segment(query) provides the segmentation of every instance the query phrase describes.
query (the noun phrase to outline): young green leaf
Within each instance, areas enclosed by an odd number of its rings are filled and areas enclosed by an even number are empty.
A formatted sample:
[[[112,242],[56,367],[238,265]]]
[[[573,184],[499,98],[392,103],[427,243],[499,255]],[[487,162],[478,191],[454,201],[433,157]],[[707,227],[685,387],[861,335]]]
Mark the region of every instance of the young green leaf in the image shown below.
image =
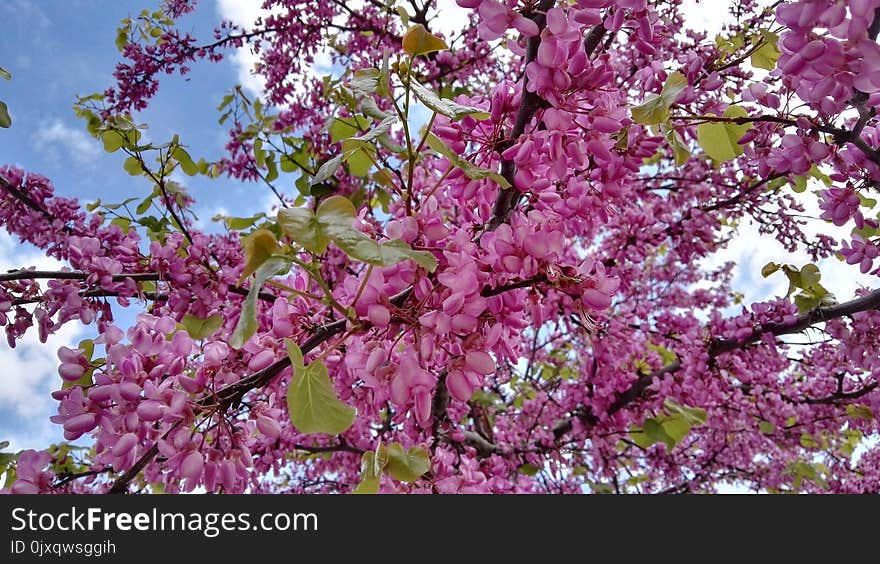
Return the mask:
[[[335,156],[324,163],[318,170],[310,182],[311,185],[316,185],[332,177],[342,164],[344,155],[340,154]]]
[[[406,450],[398,443],[393,443],[387,447],[388,462],[387,463],[387,469],[396,480],[409,483],[414,482],[431,469],[431,463],[430,456],[427,450],[421,447],[412,447]]]
[[[492,116],[484,110],[469,106],[465,106],[446,98],[442,98],[429,89],[412,78],[410,81],[410,87],[414,95],[426,106],[432,110],[455,120],[460,119],[466,116],[470,116],[477,120],[484,120],[488,119]]]
[[[769,262],[762,268],[761,273],[762,277],[767,278],[780,269],[780,265],[779,265],[774,262]]]
[[[199,167],[192,159],[188,152],[179,145],[176,145],[171,153],[171,157],[178,161],[179,164],[182,171],[189,176],[193,176],[199,173]]]
[[[697,141],[709,157],[718,162],[726,162],[742,154],[744,149],[738,144],[738,140],[751,128],[751,123],[741,124],[729,122],[708,122],[699,125],[697,129]],[[745,110],[735,105],[730,105],[724,113],[723,118],[740,118],[749,116]]]
[[[380,247],[382,262],[386,265],[392,265],[407,259],[412,260],[429,272],[434,272],[437,267],[437,260],[432,253],[425,251],[417,251],[408,246],[405,242],[397,239],[384,243]]]
[[[143,174],[143,170],[141,167],[140,162],[137,158],[132,156],[127,158],[124,162],[123,167],[126,172],[131,176],[135,176]]]
[[[269,257],[281,249],[274,234],[267,229],[259,229],[250,234],[243,242],[243,249],[245,257],[245,267],[240,277],[239,284],[256,271]]]
[[[4,128],[8,128],[11,126],[12,122],[11,118],[8,112],[8,107],[4,102],[0,101],[0,127]]]
[[[409,29],[402,39],[402,46],[404,51],[412,56],[416,56],[432,52],[447,50],[448,48],[447,44],[440,38],[431,34],[422,24],[417,24]]]
[[[396,240],[380,244],[354,227],[357,216],[357,210],[349,199],[341,196],[332,196],[323,200],[314,214],[310,210],[303,208],[290,208],[279,211],[278,221],[285,233],[310,252],[317,254],[324,252],[331,241],[351,258],[378,266],[388,266],[409,259],[431,271],[436,268],[436,260],[431,253],[413,250],[401,241]]]
[[[432,133],[428,133],[426,140],[427,145],[436,152],[447,158],[452,165],[460,168],[467,177],[472,179],[479,180],[489,178],[504,189],[510,188],[511,184],[500,174],[494,171],[479,167],[461,157],[441,139]]]
[[[290,261],[283,257],[274,256],[269,258],[257,268],[248,293],[243,303],[239,320],[229,340],[229,346],[239,350],[254,334],[258,328],[257,311],[258,296],[260,289],[267,279],[290,266]]]
[[[186,314],[181,321],[181,325],[192,338],[197,340],[206,338],[214,334],[223,324],[223,317],[219,314],[214,314],[206,318],[200,318],[190,314]]]
[[[339,434],[347,430],[354,422],[356,410],[339,400],[330,380],[327,368],[322,361],[315,361],[305,367],[294,365],[293,375],[288,388],[287,401],[291,422],[302,433],[316,433]],[[303,362],[300,355],[299,363]]]
[[[312,210],[305,208],[286,208],[279,211],[278,216],[278,222],[285,233],[306,250],[314,254],[320,254],[325,251],[329,243],[329,238],[324,234],[319,225],[316,217]]]
[[[362,456],[360,476],[361,480],[357,487],[351,492],[354,494],[374,494],[378,493],[379,487],[379,482],[384,465],[387,461],[387,454],[382,461],[373,451],[365,451]],[[380,444],[380,448],[384,453],[384,448]]]
[[[669,109],[678,97],[688,86],[687,79],[680,72],[675,72],[669,75],[659,95],[655,94],[649,95],[643,103],[632,109],[633,121],[645,125],[655,125],[669,121]]]
[[[760,33],[761,46],[753,52],[750,58],[752,66],[770,71],[775,70],[777,62],[781,55],[781,53],[777,46],[779,35],[765,30]]]

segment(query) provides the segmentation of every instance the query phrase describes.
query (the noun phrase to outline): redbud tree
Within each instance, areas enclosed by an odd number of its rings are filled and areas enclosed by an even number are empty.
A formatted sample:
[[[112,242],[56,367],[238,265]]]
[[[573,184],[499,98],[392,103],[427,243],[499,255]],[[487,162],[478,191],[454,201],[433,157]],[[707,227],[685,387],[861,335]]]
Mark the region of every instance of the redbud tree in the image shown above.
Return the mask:
[[[452,34],[438,31],[445,10],[430,0],[344,2],[264,1],[267,15],[247,30],[226,22],[205,39],[178,28],[178,18],[198,8],[193,0],[173,0],[122,22],[116,41],[121,53],[113,88],[78,100],[76,110],[88,129],[136,180],[124,205],[56,197],[50,179],[12,167],[0,167],[0,219],[7,231],[69,266],[52,272],[23,268],[0,275],[0,311],[9,346],[29,330],[45,338],[69,322],[85,324],[92,337],[60,351],[56,422],[68,443],[3,456],[8,492],[553,492],[705,492],[732,484],[770,492],[880,492],[880,311],[880,288],[833,296],[815,263],[834,256],[855,272],[877,275],[879,223],[873,209],[880,180],[880,0],[731,1],[731,21],[717,37],[685,27],[681,0],[456,0],[470,21]],[[254,49],[265,88],[258,98],[237,87],[219,101],[220,125],[229,135],[225,153],[207,160],[190,154],[185,133],[164,142],[143,140],[138,119],[168,75],[185,75],[192,65],[215,63],[241,46]],[[789,252],[805,251],[813,263],[770,262],[757,276],[787,278],[788,295],[748,304],[731,286],[732,266],[706,267],[749,222]],[[221,229],[198,230],[191,197],[171,174],[234,178],[278,196],[273,213],[224,218]],[[318,56],[329,56],[338,72],[321,78],[310,69]],[[133,326],[113,321],[122,307],[138,310]]]

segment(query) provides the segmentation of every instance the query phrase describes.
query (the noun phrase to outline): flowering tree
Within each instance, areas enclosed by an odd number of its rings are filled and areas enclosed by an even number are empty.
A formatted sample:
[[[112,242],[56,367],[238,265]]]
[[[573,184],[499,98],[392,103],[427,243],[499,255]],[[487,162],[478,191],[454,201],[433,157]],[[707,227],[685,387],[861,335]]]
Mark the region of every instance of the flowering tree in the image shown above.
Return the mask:
[[[880,424],[880,288],[837,297],[827,292],[816,264],[768,264],[760,274],[788,278],[788,296],[746,305],[730,286],[731,264],[711,271],[699,266],[736,236],[736,224],[751,221],[790,251],[806,250],[814,261],[835,255],[863,273],[877,274],[879,223],[870,215],[880,177],[880,55],[880,0],[734,1],[734,21],[716,38],[684,28],[680,0],[456,0],[470,14],[470,25],[447,37],[435,29],[440,13],[432,1],[264,1],[270,14],[248,30],[224,23],[206,43],[175,27],[177,18],[197,8],[192,0],[176,0],[123,22],[116,42],[122,53],[114,88],[79,100],[77,112],[108,151],[124,155],[124,170],[147,179],[153,190],[124,202],[87,204],[55,196],[49,179],[11,167],[0,168],[0,214],[6,230],[71,266],[55,273],[23,268],[0,275],[0,308],[9,346],[32,327],[42,339],[72,320],[92,326],[95,337],[61,350],[55,422],[87,452],[65,444],[2,458],[12,492],[352,492],[694,492],[733,482],[764,491],[880,491],[880,449],[873,440]],[[143,143],[135,119],[159,88],[159,77],[212,61],[245,44],[258,51],[266,88],[259,100],[236,88],[222,100],[220,123],[230,128],[226,155],[213,162],[192,158],[183,139]],[[227,217],[219,234],[196,230],[190,195],[168,177],[176,172],[248,180],[277,194],[277,216]],[[312,61],[328,52],[340,73],[318,79],[310,73]],[[820,236],[805,233],[804,204],[818,199]],[[116,306],[142,309],[131,328],[113,324]]]

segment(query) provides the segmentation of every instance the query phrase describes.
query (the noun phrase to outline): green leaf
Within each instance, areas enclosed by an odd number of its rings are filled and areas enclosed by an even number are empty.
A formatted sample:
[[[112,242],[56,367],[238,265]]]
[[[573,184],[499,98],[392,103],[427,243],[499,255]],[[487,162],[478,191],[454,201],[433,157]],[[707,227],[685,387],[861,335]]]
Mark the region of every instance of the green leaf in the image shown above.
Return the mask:
[[[261,287],[266,280],[283,269],[289,269],[290,261],[284,257],[272,256],[258,267],[248,293],[243,303],[239,320],[229,340],[229,345],[235,349],[240,349],[251,338],[258,328],[257,311],[258,294]]]
[[[527,476],[534,476],[540,471],[539,467],[533,464],[529,463],[524,463],[518,467],[518,472]]]
[[[137,144],[140,138],[140,132],[135,129],[108,129],[101,133],[101,139],[103,143],[105,151],[111,153],[116,151],[123,147],[131,147]]]
[[[318,208],[316,216],[321,231],[351,258],[380,266],[385,266],[378,243],[353,227],[356,216],[356,210],[350,200],[341,196],[331,196],[323,201]]]
[[[392,126],[398,122],[397,116],[387,116],[378,124],[368,132],[360,136],[348,138],[343,141],[343,151],[346,152],[352,151],[367,144],[371,144],[378,139],[389,132]]]
[[[389,113],[380,109],[375,100],[371,96],[360,100],[360,107],[364,114],[372,118],[382,120],[388,117]]]
[[[687,88],[688,84],[686,77],[677,71],[669,75],[659,95],[655,94],[650,94],[643,103],[632,109],[633,121],[645,125],[655,125],[667,122],[670,116],[669,111],[671,106],[682,92]]]
[[[394,240],[381,245],[354,227],[358,212],[351,201],[341,196],[331,196],[322,201],[316,213],[304,208],[291,208],[279,210],[278,221],[285,233],[309,252],[316,254],[323,253],[331,241],[351,258],[379,266],[389,266],[408,259],[412,260],[429,271],[436,269],[436,260],[430,252],[413,250],[402,241]]]
[[[671,449],[676,443],[672,437],[670,437],[661,425],[656,419],[650,418],[645,421],[642,428],[645,435],[652,445],[662,441]]]
[[[128,26],[117,28],[117,32],[115,40],[115,44],[118,50],[122,52],[128,43],[129,38],[128,34],[130,29]]]
[[[245,257],[245,266],[238,283],[240,283],[254,272],[272,255],[280,251],[280,247],[274,233],[267,229],[259,229],[247,236],[242,245]]]
[[[678,357],[675,352],[663,346],[654,344],[648,342],[647,347],[658,354],[665,365],[669,365],[676,361]]]
[[[343,118],[334,118],[329,126],[328,131],[333,142],[336,143],[357,135],[368,128],[369,124],[368,120],[359,116],[348,116]]]
[[[431,132],[426,136],[426,142],[430,148],[447,158],[452,165],[460,168],[465,175],[472,179],[479,180],[489,178],[502,188],[506,189],[511,187],[511,184],[500,174],[492,170],[481,168],[461,157],[441,139]]]
[[[256,167],[262,169],[265,165],[267,153],[262,147],[263,144],[262,139],[254,139],[253,146],[254,160]]]
[[[772,434],[775,430],[775,425],[768,421],[761,421],[758,426],[760,433],[767,435]]]
[[[761,46],[753,52],[750,59],[752,66],[770,71],[775,70],[777,62],[780,57],[781,53],[777,46],[779,36],[775,33],[767,31],[761,31],[760,36]]]
[[[462,105],[449,99],[440,97],[432,91],[415,80],[411,78],[410,83],[411,90],[420,101],[431,110],[456,120],[466,116],[470,116],[477,120],[484,120],[488,119],[492,116],[487,112],[478,108]]]
[[[718,162],[726,162],[742,154],[744,149],[736,142],[752,127],[749,123],[741,125],[729,122],[708,122],[699,125],[697,129],[697,141],[709,157]],[[734,118],[747,117],[747,112],[738,106],[730,105],[724,113],[724,118]]]
[[[422,24],[417,24],[409,29],[402,39],[402,47],[405,52],[415,57],[416,56],[432,52],[447,50],[448,48],[447,44],[440,38],[431,34]]]
[[[127,158],[124,162],[123,167],[124,169],[129,175],[134,176],[140,175],[144,172],[141,167],[140,162],[137,158],[132,156]]]
[[[779,265],[774,262],[769,262],[762,268],[761,273],[762,277],[765,278],[769,277],[780,269],[780,265]]]
[[[347,164],[350,175],[362,178],[369,176],[370,171],[374,163],[370,153],[376,151],[371,147],[364,147],[344,151],[344,159]],[[348,143],[348,141],[344,141],[344,145]]]
[[[181,321],[181,325],[192,338],[197,340],[206,338],[214,334],[223,324],[223,317],[219,314],[214,314],[206,318],[200,318],[190,314],[186,314]]]
[[[805,448],[814,448],[819,447],[819,443],[818,443],[813,436],[807,433],[803,433],[800,438],[800,444]]]
[[[311,185],[316,185],[332,177],[343,163],[344,154],[335,156],[324,163],[318,170],[310,182]]]
[[[377,451],[381,451],[379,456],[370,450],[363,453],[361,463],[361,481],[358,485],[352,492],[354,494],[374,494],[378,493],[381,474],[387,461],[387,455],[384,448],[380,445]]]
[[[872,209],[877,205],[877,200],[872,198],[868,198],[858,192],[857,195],[860,201],[860,205],[867,208]]]
[[[189,176],[193,176],[199,173],[199,167],[192,159],[188,152],[178,145],[176,145],[171,153],[171,157],[178,161],[179,164],[182,171]]]
[[[362,478],[361,481],[352,492],[352,494],[366,494],[370,495],[379,493],[379,478],[375,477],[368,477],[366,478]],[[373,453],[364,453],[368,455]]]
[[[126,217],[117,217],[110,221],[110,225],[115,225],[121,228],[124,233],[128,233],[131,228],[131,220]]]
[[[677,130],[665,124],[660,124],[661,133],[663,132],[671,149],[673,150],[674,161],[677,166],[682,166],[688,161],[691,155],[691,151],[687,144],[686,144]]]
[[[679,404],[667,397],[664,401],[664,408],[673,415],[681,415],[687,422],[693,426],[701,425],[705,423],[707,419],[707,414],[705,410],[701,408],[695,408]]]
[[[691,424],[681,415],[665,417],[660,423],[664,433],[672,439],[671,444],[667,443],[671,448],[680,443],[683,438],[687,435],[691,428]]]
[[[8,107],[4,102],[0,101],[0,127],[4,128],[8,128],[12,125],[12,120],[8,112]]]
[[[800,275],[801,282],[804,288],[809,288],[820,282],[821,278],[821,274],[819,268],[814,264],[807,264],[801,268]]]
[[[358,98],[368,99],[377,89],[381,73],[379,69],[375,68],[365,68],[356,70],[348,84],[353,94]]]
[[[142,201],[140,203],[134,212],[138,215],[144,214],[151,207],[154,194],[146,198]]]
[[[264,213],[259,213],[253,216],[245,218],[243,217],[227,217],[223,219],[228,229],[233,230],[241,230],[246,229],[255,225],[257,221],[266,217]]]
[[[282,171],[288,173],[293,172],[299,169],[299,166],[296,162],[290,155],[286,154],[282,154],[280,161],[280,167]]]
[[[661,91],[660,97],[666,102],[667,107],[672,105],[683,91],[687,88],[688,84],[686,77],[679,72],[672,72],[668,77]]]
[[[430,456],[427,450],[421,447],[412,447],[406,450],[398,443],[393,443],[387,447],[388,460],[387,469],[396,480],[409,483],[414,482],[421,476],[430,470],[431,465]]]
[[[794,192],[798,193],[802,193],[806,191],[808,178],[803,175],[795,176],[794,181],[791,185]]]
[[[7,80],[11,80],[11,73],[2,67],[0,67],[0,78],[6,79]]]
[[[432,253],[425,251],[420,251],[414,250],[402,241],[396,239],[382,244],[380,249],[381,253],[382,261],[384,265],[392,265],[407,259],[412,260],[429,272],[434,272],[437,267],[437,260]]]
[[[302,352],[298,345],[292,339],[285,339],[285,344],[288,355],[291,361],[291,365],[294,370],[305,369],[304,361],[304,357]]]
[[[272,182],[277,179],[279,175],[277,166],[275,160],[275,154],[270,152],[266,160],[267,173],[265,177],[265,182]]]
[[[322,231],[315,215],[311,210],[304,208],[286,208],[278,211],[278,222],[285,233],[306,250],[314,254],[320,254],[325,251],[329,243],[329,239]]]
[[[874,418],[873,413],[870,407],[863,405],[848,404],[845,409],[847,416],[852,418],[870,420]]]
[[[297,366],[293,357],[294,366],[293,375],[288,388],[287,401],[291,422],[302,433],[316,433],[339,434],[344,432],[353,424],[357,411],[339,400],[330,380],[326,366],[320,361],[314,361],[306,367]],[[302,364],[302,357],[300,352],[299,363]]]
[[[669,107],[659,95],[655,94],[649,94],[643,103],[632,108],[632,119],[637,123],[644,125],[656,125],[668,121],[670,116],[669,111]]]

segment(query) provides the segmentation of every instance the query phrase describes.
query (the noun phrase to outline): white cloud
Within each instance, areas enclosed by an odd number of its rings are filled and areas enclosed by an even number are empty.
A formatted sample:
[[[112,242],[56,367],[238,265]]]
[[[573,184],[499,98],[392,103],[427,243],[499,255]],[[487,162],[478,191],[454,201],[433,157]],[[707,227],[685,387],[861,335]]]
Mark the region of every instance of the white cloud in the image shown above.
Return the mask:
[[[794,253],[787,252],[773,236],[759,234],[757,225],[746,218],[740,226],[736,236],[723,251],[715,254],[702,264],[707,268],[717,267],[729,261],[734,262],[732,288],[745,295],[745,304],[764,300],[777,296],[784,296],[788,288],[787,278],[781,273],[777,273],[764,280],[759,272],[769,261],[801,267],[812,262],[807,253],[801,250]],[[862,274],[856,266],[849,265],[831,256],[816,263],[822,274],[821,284],[841,302],[852,300],[856,290],[863,287],[878,287],[877,276]],[[820,233],[829,235],[841,240],[848,240],[852,222],[840,228],[819,219],[808,219],[803,229],[806,238],[814,238]],[[802,215],[817,218],[821,213],[816,195],[808,191],[801,194],[799,200],[806,210]],[[814,181],[810,181],[811,190],[824,187]],[[782,190],[790,189],[784,186]]]
[[[217,0],[217,10],[222,19],[232,22],[246,30],[250,30],[256,20],[265,16],[269,13],[261,7],[262,3],[252,0]],[[250,94],[261,95],[265,88],[265,80],[253,72],[256,65],[260,59],[250,46],[246,45],[237,49],[231,58],[237,70],[238,81]]]
[[[685,21],[685,26],[694,30],[707,32],[709,39],[721,32],[723,26],[735,21],[728,8],[734,3],[730,0],[683,0],[681,6]],[[762,6],[768,6],[775,0],[758,0],[757,5]]]
[[[60,428],[48,421],[49,417],[55,413],[57,402],[50,397],[50,393],[59,387],[60,379],[57,372],[59,363],[56,354],[59,347],[75,345],[84,328],[77,323],[69,323],[49,338],[45,344],[39,341],[34,327],[18,343],[15,349],[9,349],[5,342],[5,335],[0,346],[0,365],[3,369],[0,379],[0,419],[3,423],[4,429],[0,440],[10,440],[12,450],[27,448],[45,448],[49,443],[60,439]],[[4,232],[0,232],[0,271],[33,266],[39,269],[56,270],[61,267],[61,263],[44,255],[37,249],[28,245],[23,245]]]
[[[262,8],[261,3],[254,0],[217,0],[217,11],[224,20],[230,21],[247,30],[252,29],[254,22],[272,13]],[[260,60],[259,56],[250,46],[246,45],[236,50],[231,58],[236,66],[238,79],[242,86],[250,93],[259,96],[264,92],[266,86],[264,78],[253,73],[255,66]],[[311,76],[320,76],[332,73],[332,61],[329,54],[325,52],[315,54],[315,61],[310,70]]]
[[[469,25],[469,15],[472,10],[463,8],[457,5],[455,0],[437,0],[436,5],[436,10],[437,16],[430,21],[432,31],[442,32],[447,39],[455,36]]]
[[[52,158],[56,160],[64,160],[69,154],[80,164],[85,165],[94,164],[95,160],[101,155],[102,151],[98,140],[94,139],[81,129],[70,127],[60,120],[56,118],[35,131],[32,142],[35,148]]]

